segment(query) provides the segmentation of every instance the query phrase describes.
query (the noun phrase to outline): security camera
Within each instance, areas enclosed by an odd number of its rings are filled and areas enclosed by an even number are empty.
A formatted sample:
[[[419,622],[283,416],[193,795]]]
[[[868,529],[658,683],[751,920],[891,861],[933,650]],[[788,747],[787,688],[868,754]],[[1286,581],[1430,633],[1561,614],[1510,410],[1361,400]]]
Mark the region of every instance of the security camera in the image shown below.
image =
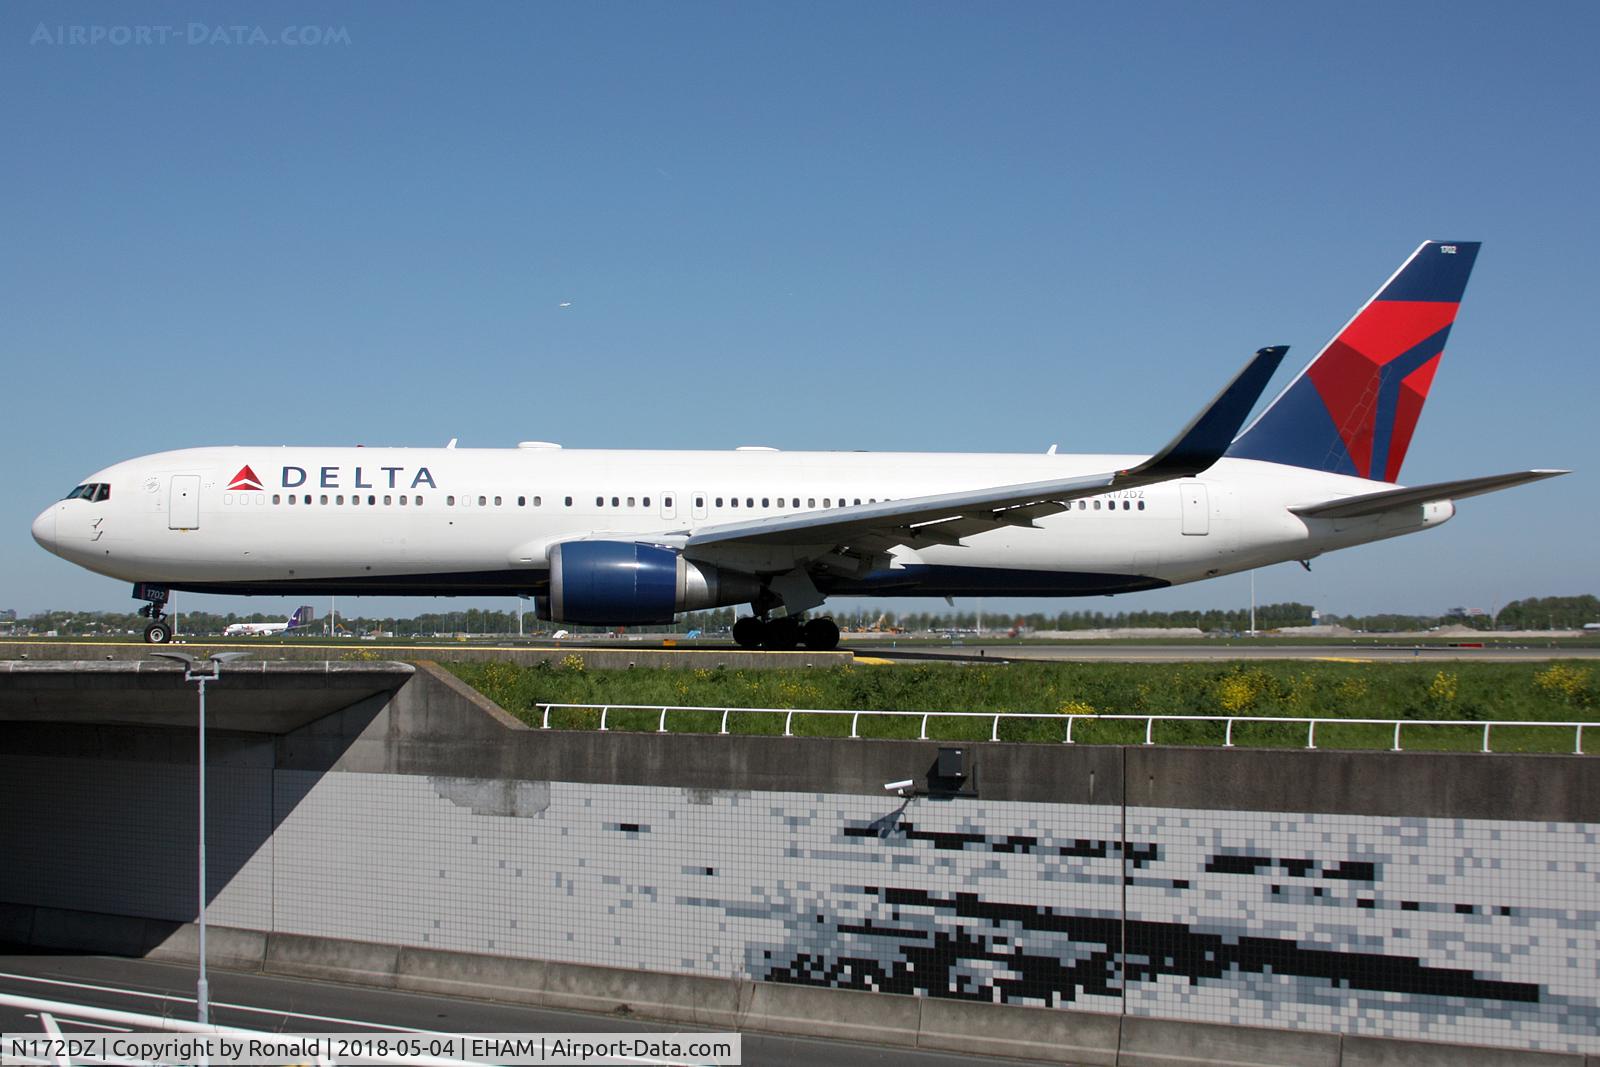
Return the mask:
[[[896,793],[913,788],[915,783],[915,779],[907,779],[907,780],[885,783],[883,787],[885,791]]]

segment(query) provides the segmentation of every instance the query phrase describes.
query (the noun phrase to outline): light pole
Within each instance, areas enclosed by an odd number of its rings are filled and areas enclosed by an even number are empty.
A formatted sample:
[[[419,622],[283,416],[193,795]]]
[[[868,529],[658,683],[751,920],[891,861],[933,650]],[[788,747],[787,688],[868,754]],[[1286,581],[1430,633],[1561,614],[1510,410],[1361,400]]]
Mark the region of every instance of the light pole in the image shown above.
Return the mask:
[[[205,688],[208,681],[219,680],[222,663],[249,655],[243,652],[218,652],[210,655],[211,669],[208,673],[196,673],[197,658],[187,654],[171,651],[159,651],[152,655],[177,661],[184,665],[184,679],[198,684],[198,940],[197,1021],[204,1026],[209,1022],[209,989],[206,974],[206,914],[207,896],[206,861],[206,750],[205,727]]]

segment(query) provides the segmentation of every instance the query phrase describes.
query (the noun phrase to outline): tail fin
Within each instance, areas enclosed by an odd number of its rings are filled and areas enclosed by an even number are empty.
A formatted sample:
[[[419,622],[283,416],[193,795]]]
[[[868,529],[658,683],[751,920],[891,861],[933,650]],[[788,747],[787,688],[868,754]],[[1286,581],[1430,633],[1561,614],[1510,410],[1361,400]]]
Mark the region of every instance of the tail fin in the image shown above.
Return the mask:
[[[302,605],[296,609],[289,619],[287,629],[291,630],[308,624],[311,620],[313,609],[308,605]]]
[[[1396,481],[1480,246],[1479,242],[1424,242],[1321,352],[1233,443],[1226,454],[1389,482]]]

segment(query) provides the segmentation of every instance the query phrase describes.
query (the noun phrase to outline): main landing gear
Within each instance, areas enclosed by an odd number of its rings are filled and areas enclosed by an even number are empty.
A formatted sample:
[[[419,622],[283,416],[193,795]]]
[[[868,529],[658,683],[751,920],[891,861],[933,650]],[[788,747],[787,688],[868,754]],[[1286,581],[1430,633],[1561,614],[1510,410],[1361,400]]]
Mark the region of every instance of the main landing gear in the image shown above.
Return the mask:
[[[803,623],[793,616],[769,619],[746,615],[735,622],[732,635],[736,644],[747,649],[787,650],[802,646],[811,651],[827,651],[837,648],[840,636],[839,627],[830,617],[815,618]]]
[[[139,610],[138,615],[152,620],[144,629],[144,638],[147,643],[156,644],[168,643],[172,636],[172,629],[165,610],[170,590],[160,587],[137,583],[134,589],[134,597],[148,602]]]

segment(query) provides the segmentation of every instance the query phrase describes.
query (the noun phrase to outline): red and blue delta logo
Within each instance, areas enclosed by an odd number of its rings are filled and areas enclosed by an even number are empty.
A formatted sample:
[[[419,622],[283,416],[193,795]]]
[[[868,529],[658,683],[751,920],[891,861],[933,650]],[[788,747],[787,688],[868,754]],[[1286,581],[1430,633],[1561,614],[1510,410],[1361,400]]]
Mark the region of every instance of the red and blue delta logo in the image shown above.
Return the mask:
[[[262,491],[263,487],[258,477],[248,463],[235,474],[227,487],[228,491]]]

